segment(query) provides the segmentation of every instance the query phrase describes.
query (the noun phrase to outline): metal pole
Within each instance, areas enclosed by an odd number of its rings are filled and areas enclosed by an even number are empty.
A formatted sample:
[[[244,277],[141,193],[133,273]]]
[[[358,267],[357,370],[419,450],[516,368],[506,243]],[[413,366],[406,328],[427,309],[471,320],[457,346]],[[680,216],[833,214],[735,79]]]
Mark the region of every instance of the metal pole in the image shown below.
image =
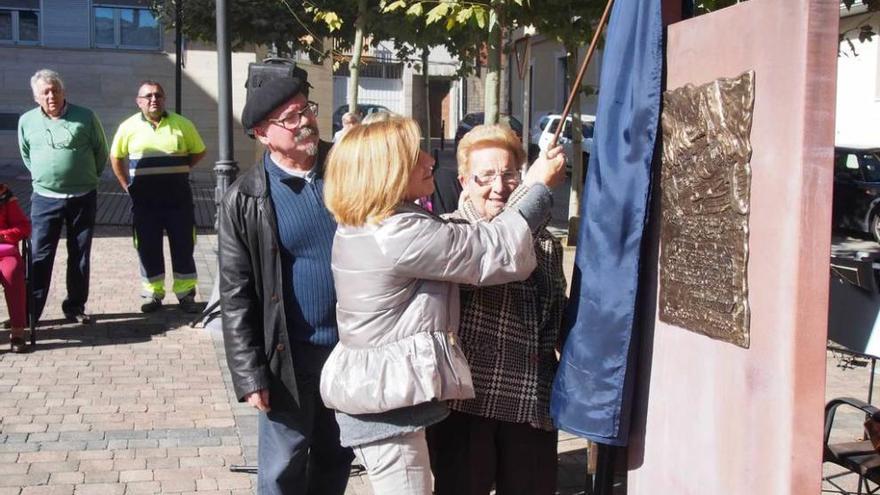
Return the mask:
[[[175,0],[175,113],[180,114],[181,112],[182,86],[181,88],[182,74],[182,4],[183,0]]]
[[[215,194],[215,204],[219,207],[220,202],[228,187],[236,179],[238,168],[237,163],[234,159],[234,152],[232,136],[232,102],[231,79],[231,53],[228,26],[228,0],[217,0],[216,7],[217,44],[218,62],[218,156],[214,169],[216,179]]]
[[[596,474],[594,478],[594,493],[597,495],[613,495],[615,454],[615,447],[598,443],[598,461]]]

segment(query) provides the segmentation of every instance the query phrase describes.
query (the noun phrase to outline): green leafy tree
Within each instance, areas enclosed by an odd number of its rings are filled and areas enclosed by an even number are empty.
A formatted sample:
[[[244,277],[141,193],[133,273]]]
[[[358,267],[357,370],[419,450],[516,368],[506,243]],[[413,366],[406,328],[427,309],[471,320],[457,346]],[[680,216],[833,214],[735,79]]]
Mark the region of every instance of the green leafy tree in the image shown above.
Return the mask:
[[[428,99],[428,53],[432,47],[444,45],[451,53],[459,55],[465,69],[471,67],[468,61],[473,59],[474,47],[478,41],[475,32],[464,27],[419,22],[418,17],[423,14],[420,3],[403,10],[400,3],[391,7],[387,0],[310,0],[306,5],[306,9],[316,22],[324,22],[337,39],[337,46],[351,49],[351,56],[349,60],[348,104],[351,112],[356,110],[359,70],[364,44],[368,42],[374,45],[387,41],[392,41],[397,57],[410,65],[417,65],[423,74],[424,90],[424,107],[423,132],[428,144],[431,133]],[[347,33],[343,33],[344,26],[354,26]]]
[[[485,46],[487,55],[487,70],[485,75],[484,108],[484,121],[488,124],[497,123],[500,115],[499,111],[501,64],[503,49],[503,30],[515,25],[517,20],[523,16],[526,8],[523,0],[396,0],[390,1],[386,0],[383,7],[386,12],[404,10],[412,17],[423,17],[425,26],[438,25],[451,32],[457,29],[466,32],[477,30],[483,34],[480,46]]]
[[[318,48],[315,42],[327,34],[326,23],[313,23],[307,16],[297,14],[286,0],[229,0],[229,27],[232,49],[241,49],[249,45],[261,45],[275,48],[279,56],[289,56],[297,50],[308,50],[311,57],[316,61],[326,54]],[[173,26],[175,21],[175,1],[182,1],[182,31],[189,38],[212,43],[216,41],[216,0],[153,0],[152,6],[166,26]]]

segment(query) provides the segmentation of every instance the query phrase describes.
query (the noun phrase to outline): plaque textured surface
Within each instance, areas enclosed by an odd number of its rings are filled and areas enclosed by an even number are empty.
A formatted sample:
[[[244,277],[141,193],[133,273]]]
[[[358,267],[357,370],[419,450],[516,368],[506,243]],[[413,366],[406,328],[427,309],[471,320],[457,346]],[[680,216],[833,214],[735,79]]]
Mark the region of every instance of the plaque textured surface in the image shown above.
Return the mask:
[[[747,72],[735,78],[721,79],[699,86],[688,85],[664,93],[661,189],[662,197],[659,315],[661,321],[747,348],[749,344],[749,311],[747,268],[749,255],[750,165],[751,153],[750,136],[754,99],[754,72]]]

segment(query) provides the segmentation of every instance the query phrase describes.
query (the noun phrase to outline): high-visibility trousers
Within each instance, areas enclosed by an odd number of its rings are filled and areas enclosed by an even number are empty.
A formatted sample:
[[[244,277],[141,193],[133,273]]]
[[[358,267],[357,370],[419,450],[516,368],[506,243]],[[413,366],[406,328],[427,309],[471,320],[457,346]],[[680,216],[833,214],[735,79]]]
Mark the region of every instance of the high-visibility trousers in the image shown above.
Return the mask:
[[[161,300],[165,295],[165,268],[163,244],[163,233],[168,236],[173,274],[173,283],[172,290],[179,299],[194,293],[197,283],[197,276],[194,258],[194,248],[196,240],[194,209],[191,194],[176,201],[156,200],[149,196],[143,197],[139,191],[131,194],[134,245],[138,253],[142,283],[142,296]]]

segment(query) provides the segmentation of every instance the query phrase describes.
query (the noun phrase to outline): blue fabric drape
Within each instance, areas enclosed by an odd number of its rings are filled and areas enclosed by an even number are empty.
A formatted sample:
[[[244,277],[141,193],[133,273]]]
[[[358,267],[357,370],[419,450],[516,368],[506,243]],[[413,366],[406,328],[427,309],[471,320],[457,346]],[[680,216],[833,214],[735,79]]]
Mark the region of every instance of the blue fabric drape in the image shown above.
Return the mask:
[[[660,0],[616,0],[609,22],[601,72],[595,134],[584,191],[571,301],[568,310],[568,332],[551,397],[551,413],[559,429],[605,444],[627,445],[635,365],[634,317],[639,279],[642,238],[648,215],[652,163],[660,109],[662,66],[662,28]]]

